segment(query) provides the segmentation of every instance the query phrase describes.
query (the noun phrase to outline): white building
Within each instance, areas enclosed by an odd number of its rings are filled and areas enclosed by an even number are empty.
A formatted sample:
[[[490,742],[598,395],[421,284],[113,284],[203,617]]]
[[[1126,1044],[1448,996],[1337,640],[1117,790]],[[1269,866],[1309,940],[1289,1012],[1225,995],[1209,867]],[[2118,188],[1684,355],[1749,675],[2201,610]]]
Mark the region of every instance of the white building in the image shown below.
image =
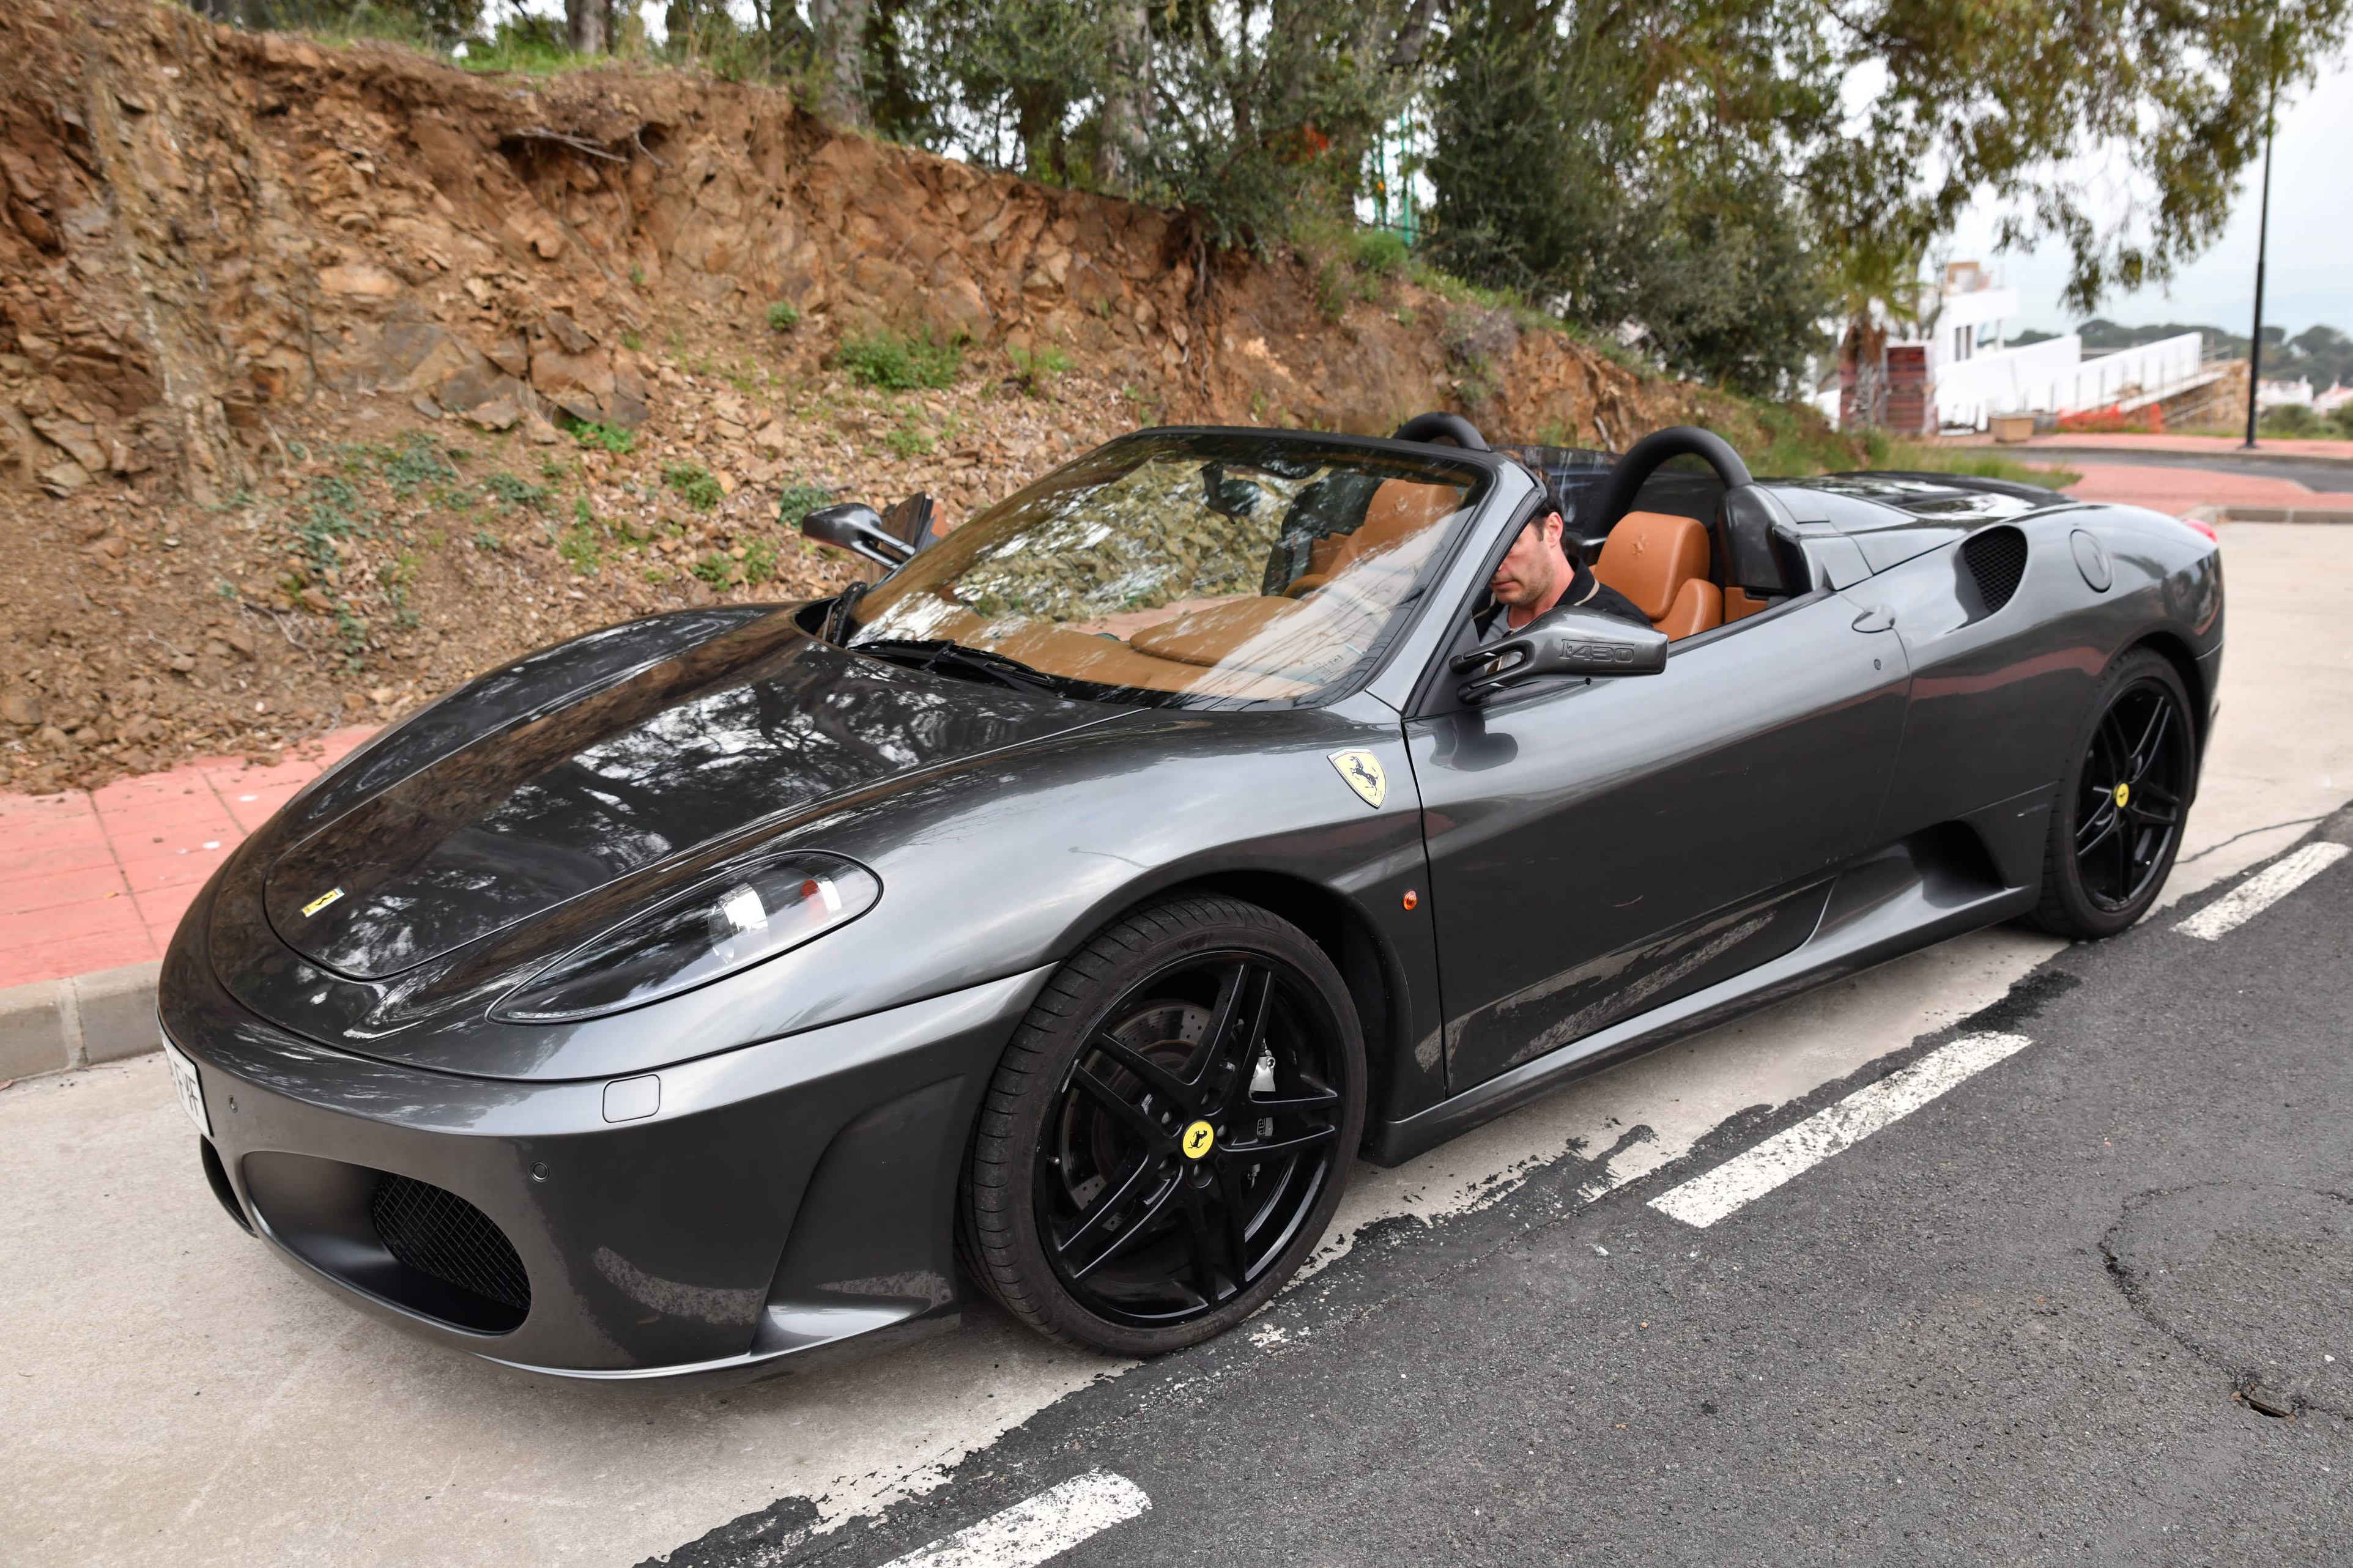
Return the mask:
[[[2077,333],[2014,347],[2006,341],[2021,301],[2018,289],[1998,286],[1990,271],[1974,261],[1948,265],[1940,287],[1926,300],[1914,335],[1891,335],[1891,346],[1926,346],[1927,405],[1938,428],[1984,429],[1993,415],[2024,413],[2060,415],[2117,407],[2127,413],[2221,378],[2222,370],[2203,365],[2201,334],[2187,333],[2139,347],[2086,355]],[[1824,410],[1836,420],[1839,395],[1835,386],[1823,395]]]

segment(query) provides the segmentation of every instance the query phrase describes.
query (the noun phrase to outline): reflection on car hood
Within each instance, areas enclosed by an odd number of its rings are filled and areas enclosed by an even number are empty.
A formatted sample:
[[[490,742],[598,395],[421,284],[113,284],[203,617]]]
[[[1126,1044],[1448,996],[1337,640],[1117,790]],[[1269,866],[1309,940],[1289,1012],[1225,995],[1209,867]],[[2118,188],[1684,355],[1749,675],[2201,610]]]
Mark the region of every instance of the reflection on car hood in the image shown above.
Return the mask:
[[[1103,707],[929,676],[843,653],[778,615],[744,625],[527,721],[471,742],[372,795],[288,849],[269,871],[265,900],[269,923],[290,945],[322,966],[361,980],[394,975],[651,864],[824,797],[915,770],[1060,731],[1104,717]]]

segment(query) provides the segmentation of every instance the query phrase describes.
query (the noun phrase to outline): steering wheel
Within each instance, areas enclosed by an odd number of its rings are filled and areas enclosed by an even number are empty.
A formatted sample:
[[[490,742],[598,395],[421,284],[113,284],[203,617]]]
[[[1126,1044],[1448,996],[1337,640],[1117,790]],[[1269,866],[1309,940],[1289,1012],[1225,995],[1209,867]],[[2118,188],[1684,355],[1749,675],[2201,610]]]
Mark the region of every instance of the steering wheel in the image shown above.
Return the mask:
[[[1739,455],[1720,436],[1698,427],[1685,426],[1663,428],[1641,438],[1616,460],[1592,503],[1592,514],[1578,518],[1579,531],[1588,535],[1603,533],[1630,510],[1641,487],[1664,462],[1677,456],[1694,455],[1707,462],[1728,489],[1752,484],[1752,477]]]
[[[1398,427],[1391,439],[1427,442],[1448,440],[1465,450],[1484,451],[1491,449],[1478,430],[1468,419],[1458,414],[1438,411],[1415,416]]]

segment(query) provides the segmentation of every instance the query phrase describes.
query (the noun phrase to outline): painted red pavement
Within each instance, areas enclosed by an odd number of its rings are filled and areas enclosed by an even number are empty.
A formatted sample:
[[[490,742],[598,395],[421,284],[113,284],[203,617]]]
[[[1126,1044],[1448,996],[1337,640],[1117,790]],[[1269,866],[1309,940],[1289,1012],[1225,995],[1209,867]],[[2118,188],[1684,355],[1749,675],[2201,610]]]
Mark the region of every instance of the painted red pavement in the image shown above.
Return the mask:
[[[319,757],[258,768],[238,758],[200,760],[166,772],[125,778],[94,791],[36,796],[0,793],[0,987],[159,959],[183,911],[226,855],[307,783],[375,732],[359,727],[327,735]]]

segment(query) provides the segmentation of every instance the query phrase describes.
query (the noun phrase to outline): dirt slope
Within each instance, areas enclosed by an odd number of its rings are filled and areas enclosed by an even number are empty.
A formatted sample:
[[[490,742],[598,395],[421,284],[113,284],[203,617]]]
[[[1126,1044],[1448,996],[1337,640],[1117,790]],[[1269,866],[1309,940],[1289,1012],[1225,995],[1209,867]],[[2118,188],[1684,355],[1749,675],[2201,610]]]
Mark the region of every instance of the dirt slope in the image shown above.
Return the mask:
[[[236,33],[165,5],[14,0],[0,28],[0,520],[16,569],[0,586],[0,757],[19,789],[153,767],[187,750],[271,749],[357,715],[386,716],[525,647],[626,616],[718,596],[784,597],[821,591],[851,570],[778,525],[778,495],[889,500],[923,488],[958,519],[1081,447],[1142,423],[1194,419],[1380,431],[1427,407],[1466,406],[1493,431],[1607,446],[1666,422],[1740,416],[1700,388],[1646,381],[1568,341],[1395,279],[1346,279],[1345,310],[1303,262],[1209,261],[1169,216],[832,132],[773,91],[667,72],[611,69],[539,81],[470,75],[400,51]],[[860,384],[835,363],[841,342],[882,329],[965,343],[952,385],[892,395]],[[1017,356],[1052,348],[1071,368],[1017,384]],[[561,431],[586,421],[607,433],[591,447]],[[799,320],[772,331],[776,301]]]

